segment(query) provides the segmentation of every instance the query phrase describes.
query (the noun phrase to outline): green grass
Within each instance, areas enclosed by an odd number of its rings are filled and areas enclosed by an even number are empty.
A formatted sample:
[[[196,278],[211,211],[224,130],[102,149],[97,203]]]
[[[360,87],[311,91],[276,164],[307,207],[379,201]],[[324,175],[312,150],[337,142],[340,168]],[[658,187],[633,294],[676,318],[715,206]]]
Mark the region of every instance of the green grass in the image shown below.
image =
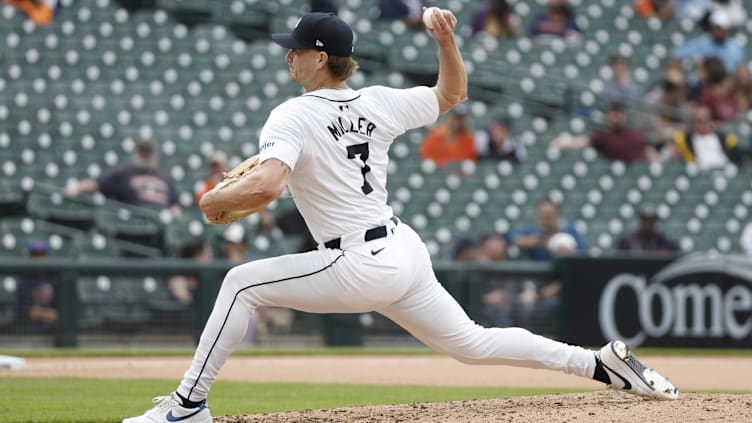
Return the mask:
[[[194,348],[175,348],[171,349],[161,348],[150,349],[146,348],[132,349],[100,349],[50,348],[48,349],[14,350],[12,349],[0,350],[0,355],[9,355],[30,358],[81,357],[184,357],[193,356]],[[285,349],[263,348],[256,348],[240,349],[233,352],[233,356],[295,356],[380,355],[384,356],[403,355],[438,355],[433,351],[426,348],[370,348],[344,347],[338,348],[331,347],[327,348],[291,348]],[[752,349],[702,349],[680,348],[637,348],[636,353],[640,355],[661,356],[698,356],[721,357],[752,357]]]
[[[582,390],[550,389],[468,388],[406,386],[265,383],[216,382],[208,399],[213,416],[248,414],[350,406],[463,400],[573,392],[582,392]],[[108,380],[4,378],[0,379],[0,419],[3,423],[32,422],[113,422],[129,416],[138,415],[153,405],[150,401],[152,396],[167,394],[176,388],[176,381],[152,380]]]
[[[278,383],[220,382],[215,383],[209,398],[213,415],[217,416],[350,406],[462,400],[573,392],[581,390],[560,389],[466,388],[411,386],[390,386]],[[151,406],[151,396],[167,394],[176,388],[177,381],[151,380],[107,380],[19,378],[2,376],[0,380],[0,423],[25,422],[96,422],[119,421],[124,417],[140,414]],[[15,355],[29,358],[42,357],[187,357],[193,354],[193,348],[176,349],[68,349],[2,350],[0,355]],[[234,356],[395,355],[432,355],[436,353],[424,348],[394,349],[368,348],[319,348],[313,349],[247,349],[235,351]],[[645,349],[637,350],[641,355],[678,356],[752,356],[752,350],[678,349]],[[741,392],[717,391],[728,393],[752,393],[749,391]]]

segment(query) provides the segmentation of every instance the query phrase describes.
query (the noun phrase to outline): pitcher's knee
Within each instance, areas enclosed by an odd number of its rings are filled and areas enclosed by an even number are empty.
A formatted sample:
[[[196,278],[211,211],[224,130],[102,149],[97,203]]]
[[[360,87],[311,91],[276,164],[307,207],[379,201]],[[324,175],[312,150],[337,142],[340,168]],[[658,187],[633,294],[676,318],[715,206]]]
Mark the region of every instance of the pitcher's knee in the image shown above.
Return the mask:
[[[255,274],[246,267],[247,265],[239,266],[230,269],[223,279],[220,291],[220,295],[226,294],[234,295],[240,291],[256,283],[248,276]]]
[[[223,293],[236,292],[238,286],[240,282],[240,276],[236,266],[228,271],[221,283],[220,290],[220,295]]]

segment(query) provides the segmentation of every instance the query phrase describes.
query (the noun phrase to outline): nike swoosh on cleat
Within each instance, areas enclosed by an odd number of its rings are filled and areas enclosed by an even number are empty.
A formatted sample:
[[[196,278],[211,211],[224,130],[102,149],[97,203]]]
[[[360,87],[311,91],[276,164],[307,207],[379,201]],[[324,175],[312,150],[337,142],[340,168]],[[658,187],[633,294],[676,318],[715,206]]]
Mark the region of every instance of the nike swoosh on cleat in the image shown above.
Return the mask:
[[[386,248],[384,247],[381,248],[377,250],[371,250],[372,257],[373,256],[374,256],[378,254],[383,250]]]
[[[169,411],[166,416],[166,420],[170,422],[177,422],[185,420],[197,414],[203,410],[203,407],[199,407],[199,409],[189,415],[177,417],[172,414],[172,410]]]
[[[610,373],[615,375],[623,381],[624,385],[623,389],[627,390],[631,390],[632,386],[630,382],[625,378],[603,363],[602,364],[606,369],[610,371]]]

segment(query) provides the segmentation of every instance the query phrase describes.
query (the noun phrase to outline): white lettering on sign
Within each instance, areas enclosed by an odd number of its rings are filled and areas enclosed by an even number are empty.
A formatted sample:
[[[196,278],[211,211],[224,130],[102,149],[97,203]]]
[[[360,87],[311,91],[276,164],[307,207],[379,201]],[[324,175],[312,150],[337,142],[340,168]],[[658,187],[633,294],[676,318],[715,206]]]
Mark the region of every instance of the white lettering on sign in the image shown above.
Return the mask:
[[[752,335],[752,291],[748,285],[734,285],[724,293],[718,285],[712,283],[702,284],[682,284],[671,287],[659,283],[647,284],[645,277],[628,274],[615,275],[606,285],[599,300],[599,322],[602,332],[607,339],[623,339],[626,343],[636,346],[641,344],[648,338],[658,338],[668,336],[682,338],[729,337],[733,339],[743,339]],[[630,289],[637,300],[636,316],[640,324],[640,330],[634,334],[621,334],[617,326],[616,306],[619,296],[629,294]],[[655,314],[654,309],[655,304],[660,304],[660,312]]]

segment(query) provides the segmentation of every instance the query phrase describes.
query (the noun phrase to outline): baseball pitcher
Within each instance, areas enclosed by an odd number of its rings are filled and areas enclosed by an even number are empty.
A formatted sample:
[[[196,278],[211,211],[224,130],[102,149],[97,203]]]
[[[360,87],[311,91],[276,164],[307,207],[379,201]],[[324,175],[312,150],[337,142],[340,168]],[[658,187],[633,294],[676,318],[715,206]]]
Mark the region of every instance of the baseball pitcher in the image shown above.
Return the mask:
[[[436,122],[438,116],[467,99],[467,75],[453,35],[457,20],[451,11],[436,9],[430,15],[432,35],[438,46],[439,74],[436,86],[402,89],[374,86],[353,91],[345,82],[358,68],[353,58],[353,34],[351,28],[334,14],[310,13],[303,16],[291,33],[273,34],[271,39],[289,50],[286,55],[291,80],[304,87],[305,93],[274,108],[260,133],[258,164],[242,178],[204,195],[199,206],[211,222],[234,211],[258,211],[280,195],[286,185],[319,246],[316,251],[255,261],[236,266],[227,273],[210,317],[204,329],[192,363],[175,393],[153,399],[159,404],[141,416],[127,419],[123,423],[154,422],[211,422],[206,398],[219,370],[242,339],[255,308],[262,306],[286,307],[313,313],[358,313],[376,311],[398,323],[425,344],[460,361],[473,364],[499,364],[556,370],[594,379],[630,393],[654,398],[675,399],[679,393],[667,379],[638,362],[623,341],[612,342],[596,352],[550,340],[520,328],[484,328],[474,323],[435,278],[428,251],[414,230],[396,217],[386,201],[388,151],[394,139],[406,131]]]

